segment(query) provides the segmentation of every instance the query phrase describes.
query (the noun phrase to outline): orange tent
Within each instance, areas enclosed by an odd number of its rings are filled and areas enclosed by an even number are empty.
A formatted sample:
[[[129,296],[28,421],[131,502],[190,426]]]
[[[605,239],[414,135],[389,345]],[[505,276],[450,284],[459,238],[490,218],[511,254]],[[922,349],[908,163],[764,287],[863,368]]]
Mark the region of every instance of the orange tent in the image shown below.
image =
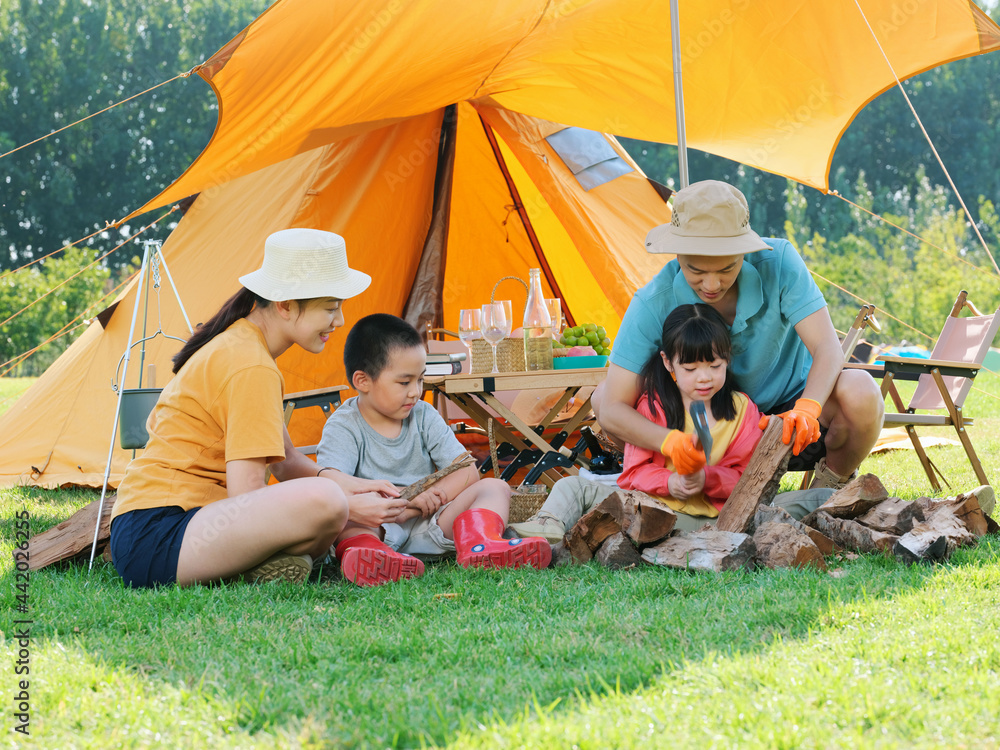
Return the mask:
[[[220,121],[207,149],[175,183],[131,216],[198,194],[162,251],[192,323],[204,320],[237,288],[237,276],[259,266],[266,234],[291,225],[330,229],[346,236],[351,264],[373,275],[374,284],[346,307],[347,324],[372,311],[388,311],[455,327],[458,308],[485,301],[499,278],[542,266],[548,291],[561,296],[570,315],[616,329],[632,294],[667,260],[644,253],[642,240],[649,227],[667,220],[670,214],[660,194],[606,132],[669,143],[676,138],[667,3],[648,0],[513,0],[500,4],[447,0],[376,0],[332,4],[323,0],[280,0],[197,70],[219,97]],[[682,2],[681,19],[688,145],[824,188],[835,143],[859,108],[895,82],[881,49],[902,79],[940,63],[1000,48],[1000,30],[969,0],[937,0],[932,3],[862,0],[860,6],[787,0]],[[115,406],[115,368],[125,351],[136,291],[133,285],[0,419],[0,484],[99,485],[103,477]],[[320,357],[290,351],[279,360],[289,392],[344,382],[336,339]],[[176,342],[159,337],[147,343],[144,366],[155,363],[159,387],[166,383]],[[185,336],[181,313],[165,279],[160,301],[164,331]],[[316,442],[321,420],[315,410],[302,410],[292,422],[293,438],[301,444]],[[130,454],[115,450],[110,481],[116,485]],[[498,292],[519,301],[517,288]]]
[[[646,254],[642,242],[647,228],[670,219],[665,200],[610,136],[569,130],[605,159],[596,169],[624,173],[587,191],[546,138],[565,128],[492,107],[461,103],[445,128],[442,109],[299,154],[199,194],[161,250],[191,323],[205,321],[238,286],[238,276],[260,266],[265,236],[281,227],[306,226],[333,229],[346,237],[351,264],[373,276],[371,289],[344,305],[348,325],[367,313],[387,311],[456,328],[458,309],[487,301],[496,282],[509,274],[526,280],[529,267],[546,268],[545,291],[562,295],[567,312],[581,321],[601,322],[615,332],[633,291],[663,266],[664,258]],[[136,291],[135,283],[108,314],[102,315],[0,420],[0,484],[101,486],[117,402],[111,384],[127,344]],[[288,393],[346,382],[336,334],[321,356],[294,348],[279,359]],[[159,308],[165,333],[186,336],[184,319],[166,275],[161,273],[161,289],[149,302],[149,334],[156,328]],[[145,343],[144,387],[153,364],[159,387],[166,383],[178,342],[158,336]],[[289,428],[297,445],[317,443],[324,416],[318,408],[297,412]],[[132,453],[115,448],[110,483],[116,486]],[[513,282],[503,282],[496,295],[524,305],[524,290]],[[138,387],[139,349],[134,347],[126,387]],[[441,235],[442,216],[447,216],[447,237]],[[442,131],[451,135],[439,150]]]

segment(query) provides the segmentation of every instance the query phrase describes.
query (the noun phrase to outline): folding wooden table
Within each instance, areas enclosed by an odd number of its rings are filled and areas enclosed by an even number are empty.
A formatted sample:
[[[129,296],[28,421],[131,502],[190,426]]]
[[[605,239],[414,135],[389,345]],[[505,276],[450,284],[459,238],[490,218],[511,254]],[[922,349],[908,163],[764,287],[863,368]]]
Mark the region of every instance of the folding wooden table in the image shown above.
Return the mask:
[[[588,368],[523,372],[460,374],[425,379],[425,387],[431,388],[456,405],[477,424],[486,431],[490,419],[494,419],[494,432],[498,439],[509,443],[523,455],[539,450],[541,455],[536,463],[551,462],[556,456],[571,457],[573,452],[561,442],[586,420],[590,412],[590,398],[586,400],[555,436],[547,440],[544,434],[567,403],[584,387],[595,387],[605,380],[607,368]],[[562,395],[537,424],[529,424],[496,398],[495,392],[563,388]],[[542,476],[546,484],[551,484],[560,476],[553,470],[547,470]],[[493,410],[503,420],[495,420],[486,407]],[[566,466],[568,473],[577,473],[574,468]]]

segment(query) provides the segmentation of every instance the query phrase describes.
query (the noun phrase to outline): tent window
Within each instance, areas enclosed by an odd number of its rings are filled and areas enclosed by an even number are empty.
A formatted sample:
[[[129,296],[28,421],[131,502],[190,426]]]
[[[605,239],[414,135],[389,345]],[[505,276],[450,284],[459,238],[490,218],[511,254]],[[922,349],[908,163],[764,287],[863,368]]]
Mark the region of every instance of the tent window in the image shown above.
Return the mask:
[[[545,139],[574,175],[586,191],[633,171],[632,167],[618,155],[603,135],[597,132],[575,127],[569,127],[552,134]]]

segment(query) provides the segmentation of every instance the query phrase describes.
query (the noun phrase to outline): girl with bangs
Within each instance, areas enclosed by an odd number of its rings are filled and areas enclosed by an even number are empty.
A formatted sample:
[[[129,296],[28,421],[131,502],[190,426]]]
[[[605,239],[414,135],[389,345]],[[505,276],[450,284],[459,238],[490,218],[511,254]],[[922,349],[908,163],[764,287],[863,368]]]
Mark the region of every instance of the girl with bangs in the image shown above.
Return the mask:
[[[638,490],[662,499],[678,516],[675,530],[695,530],[713,522],[747,466],[761,434],[759,410],[747,395],[738,390],[728,369],[732,356],[729,329],[719,312],[703,303],[680,305],[664,319],[660,349],[647,362],[641,372],[642,394],[634,408],[648,420],[671,429],[659,453],[626,443],[622,473],[617,480],[617,489]],[[543,536],[553,543],[561,540],[579,518],[614,491],[616,487],[579,477],[568,477],[557,482],[542,508],[529,521],[511,526],[521,536]],[[694,401],[704,402],[712,440],[711,456],[706,457],[696,437],[689,409]]]

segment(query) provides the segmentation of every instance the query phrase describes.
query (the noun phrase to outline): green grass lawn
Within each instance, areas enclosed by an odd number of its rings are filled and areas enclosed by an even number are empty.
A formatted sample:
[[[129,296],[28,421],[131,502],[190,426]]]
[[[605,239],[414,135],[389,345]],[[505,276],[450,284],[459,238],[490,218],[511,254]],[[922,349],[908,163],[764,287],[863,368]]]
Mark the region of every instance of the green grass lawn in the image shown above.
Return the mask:
[[[699,575],[648,567],[615,573],[592,565],[541,571],[466,571],[450,563],[430,566],[424,578],[365,591],[340,583],[126,591],[111,566],[69,564],[33,574],[29,590],[31,739],[7,734],[8,745],[48,748],[200,747],[525,747],[994,748],[1000,745],[1000,538],[990,536],[941,565],[908,567],[875,555],[829,561],[834,574],[792,570]],[[18,653],[12,549],[15,514],[28,510],[36,533],[64,519],[97,495],[88,491],[50,492],[24,488],[0,490],[4,608],[0,611],[6,730],[12,727]],[[1000,378],[992,375],[976,381],[988,394],[972,393],[966,412],[981,418],[971,432],[989,476],[1000,473]],[[912,499],[930,491],[912,450],[868,458],[861,470],[878,474],[893,494]],[[930,448],[930,455],[957,490],[978,485],[960,447]]]

